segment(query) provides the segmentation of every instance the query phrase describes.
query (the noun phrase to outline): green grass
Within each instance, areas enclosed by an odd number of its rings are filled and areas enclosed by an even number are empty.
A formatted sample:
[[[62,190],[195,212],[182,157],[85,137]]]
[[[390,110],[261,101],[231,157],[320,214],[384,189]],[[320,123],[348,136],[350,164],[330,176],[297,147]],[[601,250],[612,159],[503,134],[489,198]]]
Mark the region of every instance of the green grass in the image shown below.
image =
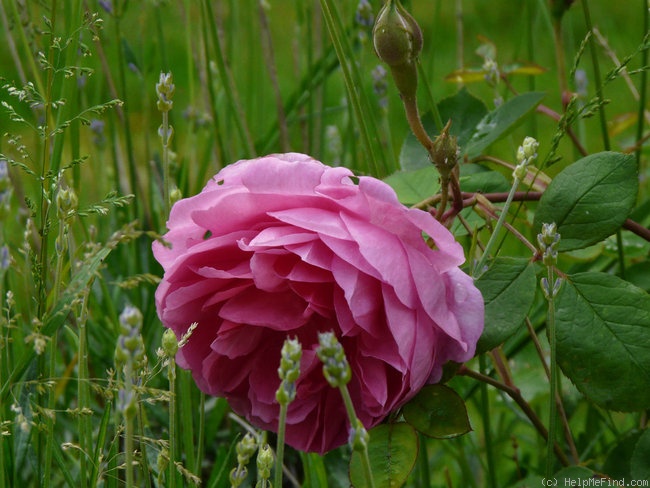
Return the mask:
[[[305,152],[326,163],[346,165],[359,173],[383,177],[400,169],[400,151],[409,130],[401,101],[389,77],[386,108],[373,90],[372,70],[380,63],[373,52],[370,29],[355,23],[356,1],[273,0],[263,9],[257,0],[37,1],[1,0],[0,99],[0,152],[11,164],[0,215],[0,243],[9,255],[0,272],[0,486],[199,486],[229,486],[228,475],[237,464],[234,446],[246,430],[223,401],[200,394],[189,374],[158,353],[163,329],[155,313],[154,292],[162,271],[151,255],[151,242],[165,232],[164,166],[168,162],[171,182],[185,196],[196,194],[218,169],[237,160],[287,150]],[[559,115],[563,110],[551,17],[545,0],[464,1],[405,1],[424,31],[424,47],[420,60],[429,85],[419,89],[420,110],[455,93],[460,87],[443,78],[458,68],[480,68],[483,61],[475,52],[483,36],[495,44],[499,66],[528,60],[546,68],[540,76],[509,76],[514,92],[545,91],[544,105]],[[591,20],[608,44],[595,37],[580,52],[587,28],[580,1],[570,9],[561,23],[567,71],[584,70],[588,81],[585,104],[617,64],[629,55],[630,86],[620,71],[601,88],[606,104],[602,128],[600,112],[572,124],[577,138],[589,154],[606,148],[633,153],[640,134],[646,137],[638,148],[640,187],[635,218],[647,227],[649,184],[647,129],[637,121],[647,92],[647,53],[637,52],[645,29],[641,2],[589,2]],[[473,432],[453,440],[428,439],[407,486],[509,486],[546,470],[545,442],[509,397],[496,388],[478,389],[475,379],[456,375],[450,383],[466,400]],[[601,471],[613,446],[647,426],[647,413],[621,414],[600,409],[583,398],[565,377],[558,384],[579,458],[571,460]],[[530,335],[524,329],[499,349],[512,380],[532,410],[546,423],[549,406],[547,381]],[[285,485],[293,480],[308,486],[347,486],[347,447],[321,457],[287,450]],[[615,272],[648,261],[648,242],[637,240],[623,257],[606,247],[561,256],[559,268],[566,272],[589,270]],[[540,160],[546,156],[559,122],[538,113],[485,151],[495,160],[515,162],[515,151],[526,134],[540,140]],[[120,333],[120,314],[131,304],[143,314],[139,329],[148,363],[125,374],[115,364]],[[175,132],[167,153],[157,133],[163,117],[156,107],[156,85],[162,72],[172,72],[176,90],[168,120]],[[578,147],[565,136],[557,147],[558,162],[543,170],[553,176],[581,156]],[[513,95],[502,82],[495,90],[481,81],[466,86],[492,110],[495,93],[509,100]],[[529,313],[532,328],[544,327],[546,304],[540,293]],[[517,225],[535,243],[529,223],[531,209],[515,202]],[[529,256],[525,247],[511,237],[499,244],[502,254]],[[468,254],[490,235],[487,230],[460,238]],[[75,191],[79,203],[67,209],[56,199],[67,187]],[[643,273],[628,273],[628,279],[648,289]],[[483,374],[494,374],[495,358],[488,355]],[[509,171],[487,161],[485,167],[510,177]],[[127,390],[136,398],[130,407],[119,398]],[[371,1],[375,15],[382,2]],[[133,457],[132,471],[124,466]]]

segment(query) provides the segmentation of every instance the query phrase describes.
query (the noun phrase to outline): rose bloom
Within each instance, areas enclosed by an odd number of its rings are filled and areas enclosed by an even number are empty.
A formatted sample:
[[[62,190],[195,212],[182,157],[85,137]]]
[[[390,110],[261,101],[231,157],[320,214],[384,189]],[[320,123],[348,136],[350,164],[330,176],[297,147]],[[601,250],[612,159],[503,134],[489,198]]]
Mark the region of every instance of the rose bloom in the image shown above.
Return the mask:
[[[198,324],[176,357],[179,365],[190,370],[199,388],[208,394],[227,398],[232,410],[263,430],[277,431],[279,408],[275,395],[280,383],[277,372],[282,344],[287,337],[296,337],[304,346],[296,397],[287,410],[286,442],[297,449],[323,453],[347,442],[349,434],[349,424],[340,393],[325,381],[316,351],[319,332],[334,331],[345,350],[353,375],[348,387],[359,419],[370,429],[411,398],[426,384],[439,381],[446,361],[464,362],[472,357],[483,327],[484,301],[470,278],[457,267],[464,262],[463,250],[451,233],[426,212],[402,206],[390,186],[372,177],[355,177],[347,168],[327,166],[305,155],[292,153],[240,161],[221,170],[198,195],[178,201],[172,208],[165,240],[169,245],[154,243],[153,252],[165,271],[155,296],[161,322],[181,337],[193,322]]]

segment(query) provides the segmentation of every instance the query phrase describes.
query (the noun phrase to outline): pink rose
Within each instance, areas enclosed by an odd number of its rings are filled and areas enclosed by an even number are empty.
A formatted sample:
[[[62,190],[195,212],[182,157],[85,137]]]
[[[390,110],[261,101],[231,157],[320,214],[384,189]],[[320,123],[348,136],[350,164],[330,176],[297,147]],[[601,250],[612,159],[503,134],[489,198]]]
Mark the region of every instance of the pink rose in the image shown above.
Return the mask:
[[[412,398],[426,383],[439,381],[445,361],[464,362],[472,357],[483,326],[484,300],[471,279],[457,267],[464,261],[463,251],[450,232],[424,211],[404,207],[388,185],[372,177],[355,178],[349,169],[328,167],[303,154],[288,153],[239,162],[221,170],[198,195],[177,202],[172,209],[165,238],[171,248],[155,242],[152,251],[166,272],[155,296],[160,321],[180,338],[194,321],[199,324],[177,356],[179,365],[191,370],[197,385],[208,394],[225,397],[234,411],[262,429],[277,431],[279,407],[274,396],[280,382],[277,372],[283,342],[287,336],[298,338],[304,347],[296,398],[288,408],[286,443],[303,451],[326,452],[347,442],[349,426],[339,391],[327,385],[316,351],[319,332],[334,331],[344,348],[352,370],[352,380],[348,386],[360,420],[368,429],[382,421],[389,413]]]

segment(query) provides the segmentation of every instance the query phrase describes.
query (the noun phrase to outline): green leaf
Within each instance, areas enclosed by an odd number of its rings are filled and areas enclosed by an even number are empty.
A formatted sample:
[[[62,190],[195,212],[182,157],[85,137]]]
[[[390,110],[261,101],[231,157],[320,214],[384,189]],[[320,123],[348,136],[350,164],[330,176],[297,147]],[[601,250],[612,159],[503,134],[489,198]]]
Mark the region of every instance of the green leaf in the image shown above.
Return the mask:
[[[631,478],[635,480],[650,480],[650,429],[646,429],[640,437],[634,449],[630,463],[631,467]]]
[[[305,472],[305,478],[302,485],[305,488],[328,488],[327,472],[323,458],[323,456],[320,456],[314,453],[309,453],[299,452]]]
[[[564,372],[583,394],[600,406],[617,411],[636,411],[650,408],[650,294],[613,275],[592,272],[571,275],[562,285],[556,300],[556,334],[558,363]]]
[[[640,431],[633,431],[625,434],[618,440],[618,444],[611,449],[606,458],[602,471],[613,479],[631,478],[631,471],[630,462],[636,445],[641,435]]]
[[[444,439],[457,437],[471,431],[467,410],[464,401],[455,391],[446,385],[438,384],[426,386],[409,402],[403,408],[404,419],[418,431],[430,437]]]
[[[390,185],[396,192],[400,202],[406,205],[414,205],[436,194],[440,190],[439,179],[439,174],[433,165],[429,164],[428,166],[418,169],[410,171],[398,171],[385,178],[384,182]]]
[[[504,137],[521,124],[522,120],[534,110],[546,94],[539,92],[530,92],[515,97],[509,100],[499,107],[485,116],[476,126],[475,131],[470,139],[465,146],[461,147],[462,152],[470,158],[477,156],[490,145],[501,138]]]
[[[523,322],[534,300],[536,287],[536,277],[533,264],[527,259],[521,258],[497,258],[475,283],[483,296],[485,304],[485,324],[483,332],[477,346],[477,352],[484,352],[492,349],[501,344],[517,331]]]
[[[542,196],[534,218],[534,228],[538,233],[543,223],[555,222],[562,237],[557,250],[564,251],[583,248],[601,241],[618,230],[627,218],[634,206],[638,189],[637,165],[634,156],[611,152],[601,152],[583,158],[566,168],[554,178]]]
[[[478,192],[482,193],[503,192],[508,192],[511,185],[502,174],[495,171],[477,171],[472,173],[464,175],[461,173],[460,182],[461,190],[467,192]],[[477,167],[477,165],[468,165],[464,167]]]
[[[382,424],[369,431],[370,438],[368,448],[371,469],[375,488],[395,488],[400,487],[405,483],[417,460],[418,448],[418,438],[414,429],[405,422],[389,424]],[[349,472],[351,484],[356,488],[364,488],[368,486],[363,467],[361,455],[358,451],[353,451],[350,461],[350,468]]]
[[[470,94],[466,88],[462,88],[455,95],[441,100],[438,105],[443,123],[451,119],[452,125],[450,129],[450,133],[458,138],[457,141],[461,149],[466,145],[472,137],[478,124],[489,113],[484,103],[479,99]]]
[[[461,148],[468,142],[474,132],[477,125],[488,112],[483,102],[469,93],[465,87],[453,96],[443,100],[437,105],[443,122],[452,121],[450,133],[458,138],[457,142]],[[419,143],[413,134],[409,133],[402,146],[399,157],[400,167],[404,170],[412,170],[431,166],[426,150]],[[431,113],[427,112],[422,118],[423,126],[430,137],[434,138],[438,133]]]

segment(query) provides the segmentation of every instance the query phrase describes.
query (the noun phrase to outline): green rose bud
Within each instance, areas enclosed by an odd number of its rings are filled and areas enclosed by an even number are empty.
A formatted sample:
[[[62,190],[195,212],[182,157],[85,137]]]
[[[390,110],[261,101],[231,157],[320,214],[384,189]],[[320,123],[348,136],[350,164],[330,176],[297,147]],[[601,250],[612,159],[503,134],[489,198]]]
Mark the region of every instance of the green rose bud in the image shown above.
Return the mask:
[[[422,33],[416,21],[404,8],[398,0],[389,0],[379,12],[373,30],[373,41],[375,50],[379,58],[391,67],[413,62],[422,49]]]
[[[398,0],[388,0],[379,13],[373,29],[373,44],[378,57],[389,66],[400,95],[407,98],[414,98],[417,87],[417,73],[416,60],[422,48],[423,42],[422,33],[416,21],[404,8]]]

